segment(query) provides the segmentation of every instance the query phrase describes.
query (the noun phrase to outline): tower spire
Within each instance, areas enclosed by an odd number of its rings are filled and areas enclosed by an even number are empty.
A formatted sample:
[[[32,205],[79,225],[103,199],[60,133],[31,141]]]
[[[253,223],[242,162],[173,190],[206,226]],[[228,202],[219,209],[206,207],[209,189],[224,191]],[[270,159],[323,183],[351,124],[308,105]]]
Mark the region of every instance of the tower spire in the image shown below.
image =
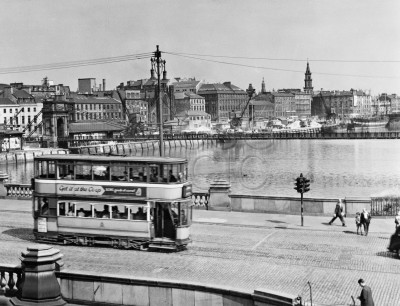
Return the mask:
[[[312,80],[311,75],[312,75],[310,70],[308,58],[307,60],[307,65],[305,75],[305,80],[304,78],[305,83],[304,92],[307,93],[312,94],[313,92]]]
[[[263,77],[261,89],[261,93],[265,93],[266,91],[265,86],[264,77]]]

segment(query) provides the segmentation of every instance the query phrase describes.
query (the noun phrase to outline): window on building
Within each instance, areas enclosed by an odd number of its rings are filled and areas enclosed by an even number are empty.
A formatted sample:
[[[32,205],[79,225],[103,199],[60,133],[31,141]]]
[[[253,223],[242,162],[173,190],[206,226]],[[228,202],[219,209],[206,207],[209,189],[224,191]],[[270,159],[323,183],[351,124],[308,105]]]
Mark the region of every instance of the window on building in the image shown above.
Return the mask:
[[[36,107],[34,107],[33,110],[36,114]]]
[[[6,113],[6,109],[3,109],[3,113]]]
[[[9,113],[12,113],[12,109],[9,109]]]

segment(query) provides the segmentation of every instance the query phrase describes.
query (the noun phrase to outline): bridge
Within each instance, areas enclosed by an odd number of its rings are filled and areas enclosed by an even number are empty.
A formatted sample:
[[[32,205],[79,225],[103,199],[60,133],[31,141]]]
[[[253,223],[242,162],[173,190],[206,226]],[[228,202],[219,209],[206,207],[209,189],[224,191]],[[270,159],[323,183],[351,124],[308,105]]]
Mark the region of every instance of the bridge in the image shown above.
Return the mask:
[[[204,133],[194,134],[167,134],[163,136],[163,139],[167,141],[176,140],[201,140],[220,141],[222,142],[240,140],[252,140],[287,139],[400,139],[400,131],[372,132],[365,131],[359,132],[352,132],[332,133],[322,132],[318,130],[311,130],[313,131],[295,132],[285,131],[277,132],[255,133],[240,133],[218,134],[208,134]],[[65,148],[78,147],[99,144],[121,143],[134,142],[142,142],[152,140],[160,140],[158,135],[143,135],[132,138],[103,138],[99,139],[89,138],[79,139],[63,138],[59,138],[58,141],[59,146]]]

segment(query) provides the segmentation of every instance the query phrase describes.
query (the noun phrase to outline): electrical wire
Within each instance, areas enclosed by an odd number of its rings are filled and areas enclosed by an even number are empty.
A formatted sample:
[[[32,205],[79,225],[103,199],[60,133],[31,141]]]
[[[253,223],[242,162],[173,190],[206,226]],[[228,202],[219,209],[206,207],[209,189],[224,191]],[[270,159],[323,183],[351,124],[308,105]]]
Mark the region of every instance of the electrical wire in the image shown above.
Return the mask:
[[[154,54],[150,52],[146,53],[127,55],[115,57],[109,57],[94,59],[75,61],[63,62],[47,64],[28,66],[14,67],[4,68],[0,68],[0,74],[18,73],[23,72],[28,72],[46,70],[64,69],[67,68],[80,67],[84,66],[105,64],[112,63],[142,59],[149,58],[153,56]]]
[[[248,68],[252,68],[277,71],[291,72],[300,73],[304,74],[304,71],[287,69],[258,66],[249,65],[230,62],[213,60],[209,59],[200,58],[192,56],[181,55],[177,53],[165,52],[163,52],[168,54],[186,58],[194,59],[204,61],[217,63],[236,66],[244,67]],[[332,73],[316,72],[314,70],[313,74],[323,75],[338,76],[350,77],[369,78],[376,78],[395,79],[399,79],[400,77],[380,76],[363,75],[343,74]]]
[[[313,62],[327,62],[348,63],[400,63],[400,60],[350,60],[328,59],[302,59],[280,58],[257,57],[230,56],[222,55],[199,54],[191,53],[171,52],[163,52],[166,53],[177,55],[199,56],[219,58],[241,59],[258,60],[282,61],[304,62],[306,61]]]

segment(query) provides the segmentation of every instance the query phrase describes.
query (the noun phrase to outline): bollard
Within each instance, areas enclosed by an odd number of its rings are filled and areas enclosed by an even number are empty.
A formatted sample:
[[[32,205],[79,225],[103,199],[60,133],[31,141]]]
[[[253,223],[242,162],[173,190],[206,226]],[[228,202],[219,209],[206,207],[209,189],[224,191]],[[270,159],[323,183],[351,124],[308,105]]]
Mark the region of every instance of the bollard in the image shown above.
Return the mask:
[[[21,253],[22,283],[21,283],[17,297],[13,297],[10,301],[11,305],[22,306],[34,305],[51,306],[59,306],[68,304],[62,299],[60,287],[55,274],[55,270],[60,270],[64,263],[61,261],[62,255],[58,249],[53,249],[51,246],[43,245],[28,247],[26,251]]]
[[[209,210],[231,211],[231,201],[229,196],[231,191],[231,187],[230,183],[223,179],[215,179],[211,184],[209,190]]]

